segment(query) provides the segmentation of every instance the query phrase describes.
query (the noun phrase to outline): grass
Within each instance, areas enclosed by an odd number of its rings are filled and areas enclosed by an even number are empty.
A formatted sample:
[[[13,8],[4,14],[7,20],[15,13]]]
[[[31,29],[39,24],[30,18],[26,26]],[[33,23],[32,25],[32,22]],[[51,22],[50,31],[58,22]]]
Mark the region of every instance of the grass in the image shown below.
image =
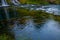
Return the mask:
[[[15,40],[13,38],[8,35],[4,34],[3,34],[1,35],[0,36],[0,40]]]

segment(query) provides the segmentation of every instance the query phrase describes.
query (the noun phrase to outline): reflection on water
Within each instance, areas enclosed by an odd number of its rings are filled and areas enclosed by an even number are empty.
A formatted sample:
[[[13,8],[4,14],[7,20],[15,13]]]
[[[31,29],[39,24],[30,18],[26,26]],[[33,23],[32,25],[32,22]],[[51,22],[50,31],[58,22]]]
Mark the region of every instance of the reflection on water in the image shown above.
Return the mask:
[[[30,14],[32,16],[32,18],[30,16],[27,16],[27,15],[29,15],[28,11],[23,12],[24,10],[22,10],[22,12],[19,10],[21,12],[21,14],[20,13],[18,14],[18,11],[17,13],[19,16],[21,16],[21,17],[19,17],[20,19],[19,20],[17,19],[17,21],[12,19],[11,23],[12,23],[13,26],[11,28],[12,29],[12,33],[14,33],[14,36],[15,36],[15,40],[60,40],[60,23],[57,21],[54,20],[55,18],[52,15],[49,15],[45,13],[45,14],[42,14],[42,12],[32,12],[33,14]],[[42,10],[48,12],[48,13],[53,13],[54,12],[55,15],[60,15],[59,13],[60,13],[60,9],[59,8],[60,5],[55,6],[55,5],[52,6],[51,4],[50,6],[42,6],[42,8],[40,6],[36,6],[34,7],[34,5],[32,5],[30,7],[28,7],[30,10]],[[11,18],[12,18],[16,16],[17,17],[16,12],[15,11],[17,11],[17,9],[16,10],[14,10],[14,12],[12,12],[13,10],[11,10],[11,12],[9,13],[10,15],[6,15],[9,20],[9,16],[11,16]],[[22,16],[24,17],[24,16],[26,16],[26,18],[21,19]],[[3,13],[0,14],[0,16],[3,16]],[[21,7],[26,7],[26,5],[23,6]],[[8,13],[6,9],[5,12]],[[34,14],[34,13],[38,13],[38,14]],[[5,16],[0,19],[4,18]],[[50,16],[50,19],[48,19],[49,17]],[[34,19],[35,16],[36,18]],[[24,13],[26,13],[25,15]],[[8,24],[10,26],[10,24]],[[14,13],[14,14],[11,14]],[[15,15],[13,16],[13,15]],[[27,5],[28,6],[28,5]],[[54,7],[53,7],[54,6]],[[3,10],[2,10],[3,11]],[[29,11],[30,12],[30,11]],[[20,15],[19,14],[20,14]],[[10,22],[10,21],[9,21]],[[5,24],[4,24],[5,25]]]
[[[60,40],[60,29],[57,28],[60,27],[59,25],[59,23],[53,20],[48,20],[48,21],[46,21],[46,23],[44,25],[41,31],[41,38],[42,38],[42,40],[46,39],[46,40]],[[43,38],[45,38],[43,39]]]
[[[56,21],[52,19],[48,19],[43,23],[37,24],[39,23],[35,22],[31,17],[30,19],[26,19],[25,22],[25,24],[18,24],[20,25],[17,24],[18,22],[15,23],[13,28],[12,29],[13,33],[14,31],[15,39],[18,40],[60,40],[60,28],[59,30],[60,25],[59,22]],[[24,29],[21,29],[22,28]],[[37,30],[37,28],[38,28],[38,29]]]

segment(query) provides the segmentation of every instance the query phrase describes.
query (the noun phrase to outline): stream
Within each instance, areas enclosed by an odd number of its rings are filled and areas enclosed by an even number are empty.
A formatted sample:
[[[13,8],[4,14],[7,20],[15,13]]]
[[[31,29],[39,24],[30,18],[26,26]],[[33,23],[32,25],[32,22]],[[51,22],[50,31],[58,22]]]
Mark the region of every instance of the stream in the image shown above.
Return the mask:
[[[33,17],[27,16],[23,23],[24,24],[19,24],[19,21],[15,21],[13,25],[13,28],[11,28],[11,32],[15,33],[14,34],[15,40],[60,40],[60,22],[55,20],[52,16],[48,16],[53,18],[49,19],[49,18],[43,21],[41,22],[43,23],[39,23],[33,20],[39,20],[39,21],[41,20],[37,18],[35,19],[31,18]],[[60,5],[44,5],[40,6],[40,5],[26,4],[22,5],[21,3],[21,6],[17,0],[14,0],[16,1],[12,0],[12,2],[14,5],[15,6],[25,8],[31,10],[29,11],[36,10],[41,10],[48,13],[56,15],[59,15],[60,17]],[[0,8],[3,8],[7,19],[9,19],[10,15],[9,17],[9,11],[6,9],[8,9],[8,6],[11,6],[9,5],[3,0],[2,1],[2,6],[0,6]],[[1,16],[3,14],[0,14],[0,18]],[[14,9],[15,11],[15,8]],[[37,14],[38,14],[38,13],[37,12]],[[21,22],[21,21],[20,20],[20,22]],[[6,6],[7,6],[7,7],[6,7]]]

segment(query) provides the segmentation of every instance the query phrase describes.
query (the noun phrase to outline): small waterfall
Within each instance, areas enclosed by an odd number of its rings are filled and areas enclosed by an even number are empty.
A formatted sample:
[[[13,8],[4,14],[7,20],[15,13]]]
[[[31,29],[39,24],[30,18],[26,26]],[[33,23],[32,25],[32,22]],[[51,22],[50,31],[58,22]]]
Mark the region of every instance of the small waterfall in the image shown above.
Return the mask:
[[[17,0],[14,1],[19,4],[21,3]]]
[[[9,14],[7,8],[4,8],[7,20],[9,20]]]
[[[7,0],[1,0],[2,4],[2,6],[9,6],[6,1]]]
[[[13,8],[14,12],[14,17],[17,18],[16,7]]]
[[[19,1],[15,0],[11,0],[11,2],[15,5],[19,5],[21,3]]]
[[[9,20],[9,16],[7,8],[9,6],[6,1],[7,0],[1,0],[2,4],[2,6],[4,9],[6,16],[7,20]]]
[[[11,0],[12,3],[17,6],[21,5],[19,4],[21,3],[17,0]],[[17,19],[16,7],[14,6],[13,11],[14,9],[14,15]]]

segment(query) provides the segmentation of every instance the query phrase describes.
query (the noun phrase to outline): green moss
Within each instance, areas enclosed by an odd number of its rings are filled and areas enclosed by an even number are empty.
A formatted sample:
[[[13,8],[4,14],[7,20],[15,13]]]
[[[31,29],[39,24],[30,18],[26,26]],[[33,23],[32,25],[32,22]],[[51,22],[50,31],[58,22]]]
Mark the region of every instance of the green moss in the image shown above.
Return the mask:
[[[4,34],[3,34],[1,35],[0,36],[0,40],[15,40],[13,38],[8,35]]]

